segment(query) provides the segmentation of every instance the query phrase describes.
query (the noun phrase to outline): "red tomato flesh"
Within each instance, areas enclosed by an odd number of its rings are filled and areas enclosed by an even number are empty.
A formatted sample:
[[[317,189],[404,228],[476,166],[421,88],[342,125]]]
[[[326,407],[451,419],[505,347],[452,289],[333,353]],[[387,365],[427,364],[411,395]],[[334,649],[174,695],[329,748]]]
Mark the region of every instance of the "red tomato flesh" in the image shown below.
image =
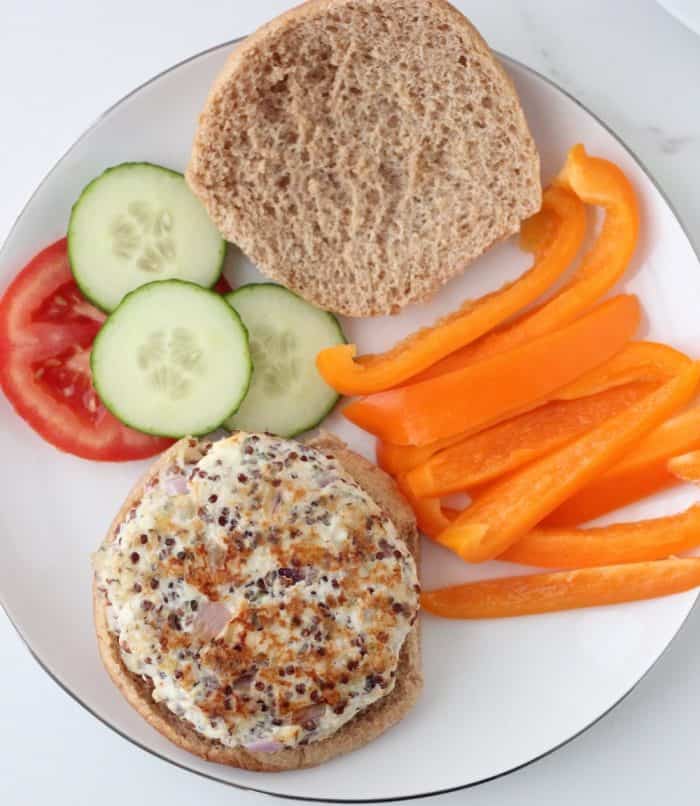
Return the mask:
[[[150,457],[164,450],[173,441],[142,434],[121,424],[101,403],[93,387],[89,363],[90,347],[106,315],[85,300],[74,281],[69,266],[65,239],[61,239],[35,256],[10,284],[0,302],[0,385],[17,413],[42,437],[57,448],[83,458],[101,461],[123,461]]]
[[[222,273],[213,290],[220,294],[224,295],[233,290],[225,277]]]

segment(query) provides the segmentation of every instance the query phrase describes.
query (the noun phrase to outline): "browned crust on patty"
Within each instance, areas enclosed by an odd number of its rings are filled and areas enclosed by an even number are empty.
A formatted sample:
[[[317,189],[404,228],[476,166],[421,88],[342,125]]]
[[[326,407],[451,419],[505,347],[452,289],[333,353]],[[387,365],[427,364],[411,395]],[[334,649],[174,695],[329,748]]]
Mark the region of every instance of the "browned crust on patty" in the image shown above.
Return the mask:
[[[126,699],[150,725],[179,747],[210,761],[255,771],[281,771],[315,766],[334,757],[361,747],[401,720],[414,704],[422,687],[419,635],[417,626],[408,634],[401,651],[395,686],[391,692],[358,714],[335,734],[306,746],[269,753],[251,752],[241,748],[229,748],[217,741],[202,736],[187,722],[175,716],[164,704],[155,702],[151,696],[152,686],[143,678],[128,671],[122,660],[117,637],[108,630],[104,598],[93,584],[93,605],[99,652],[109,675]],[[306,444],[333,454],[346,470],[389,516],[414,557],[418,560],[419,538],[412,512],[387,474],[351,450],[333,435],[323,434]],[[168,466],[177,446],[173,446],[160,457],[132,490],[114,520],[108,533],[108,539],[112,539],[116,527],[140,500],[147,481]]]

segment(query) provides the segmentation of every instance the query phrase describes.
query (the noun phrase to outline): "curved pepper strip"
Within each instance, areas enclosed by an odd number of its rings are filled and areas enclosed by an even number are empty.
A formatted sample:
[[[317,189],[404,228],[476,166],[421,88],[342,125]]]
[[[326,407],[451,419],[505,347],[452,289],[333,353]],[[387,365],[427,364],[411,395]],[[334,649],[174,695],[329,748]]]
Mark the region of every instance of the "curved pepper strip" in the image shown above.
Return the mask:
[[[700,545],[700,505],[695,505],[676,515],[638,522],[616,524],[599,528],[579,529],[535,528],[502,555],[499,559],[530,566],[549,568],[577,568],[624,563],[658,560],[690,550]]]
[[[572,278],[554,297],[532,312],[525,314],[508,326],[498,329],[454,353],[421,375],[420,380],[460,369],[473,362],[513,348],[527,341],[562,327],[576,319],[613,287],[627,269],[637,244],[639,228],[639,214],[638,203],[633,187],[622,171],[615,164],[603,159],[589,156],[582,145],[576,145],[570,150],[565,166],[556,182],[574,191],[585,203],[603,207],[605,211],[604,224],[593,247],[582,259],[580,266]]]
[[[634,382],[661,383],[678,374],[690,364],[690,358],[667,345],[650,342],[631,342],[609,360],[556,392],[556,400],[569,400],[585,397],[603,392],[613,387]],[[469,435],[463,433],[421,447],[396,445],[379,441],[377,445],[376,454],[379,466],[391,475],[403,474],[422,464],[439,452],[469,439]]]
[[[685,454],[671,458],[668,463],[668,468],[679,480],[694,483],[700,483],[700,450],[696,450]]]
[[[632,382],[665,382],[681,372],[690,365],[691,359],[679,351],[664,344],[645,341],[629,343],[608,361],[585,374],[557,392],[557,399],[570,400],[594,394],[614,387]]]
[[[515,349],[478,362],[462,370],[430,380],[378,393],[351,403],[343,410],[344,416],[360,427],[393,444],[423,445],[467,431],[474,432],[515,414],[536,406],[555,396],[557,390],[607,360],[624,347],[636,330],[640,314],[637,298],[630,295],[621,295],[603,303],[585,316],[564,328],[526,343]]]
[[[470,300],[454,313],[430,327],[420,330],[385,353],[356,359],[356,345],[339,345],[322,350],[317,357],[317,367],[324,380],[339,393],[349,395],[368,394],[384,390],[400,384],[466,344],[470,343],[528,305],[547,290],[563,273],[577,254],[585,233],[585,208],[576,195],[562,187],[553,187],[544,192],[542,212],[536,214],[530,227],[525,226],[524,244],[537,255],[531,270],[514,282],[475,301]],[[547,219],[552,214],[555,219],[554,226]]]
[[[404,483],[416,498],[430,498],[470,489],[495,479],[549,453],[622,411],[655,389],[657,385],[645,383],[634,383],[609,389],[590,396],[562,401],[552,401],[538,408],[473,435],[453,446],[442,450],[406,474]]]
[[[469,562],[480,562],[497,557],[526,534],[566,500],[612,466],[644,436],[660,424],[674,411],[690,400],[700,380],[700,365],[693,363],[687,370],[624,411],[555,452],[492,484],[438,536],[438,541]]]
[[[579,525],[678,483],[678,473],[673,470],[672,459],[700,447],[700,407],[695,407],[668,420],[653,431],[637,445],[619,462],[563,503],[543,521],[543,525],[562,527]],[[675,465],[676,469],[683,467],[679,458]]]
[[[378,466],[391,475],[396,477],[405,473],[429,460],[433,455],[442,450],[450,447],[464,440],[465,434],[459,434],[429,444],[424,446],[396,445],[378,440],[376,446],[376,457]]]
[[[565,567],[567,563],[560,549],[556,548],[556,558],[550,563],[532,553],[526,556],[523,552],[531,539],[537,542],[537,552],[546,551],[538,546],[549,534],[565,543],[570,539],[573,545],[583,541],[586,534],[617,535],[617,525],[596,530],[583,530],[571,528],[659,491],[680,481],[700,483],[700,450],[680,453],[700,444],[700,408],[696,408],[668,420],[650,434],[619,463],[601,477],[600,484],[594,482],[562,505],[500,558],[525,564],[546,567]],[[414,511],[421,531],[430,538],[436,540],[441,532],[459,515],[461,511],[442,506],[440,497],[419,497],[409,483],[410,473],[403,473],[398,480],[400,488]],[[638,560],[660,558],[674,552],[670,551],[658,556],[636,556]],[[608,555],[606,562],[636,561]],[[684,550],[679,542],[676,552]],[[577,565],[585,564],[581,558]],[[654,537],[650,543],[659,542]],[[586,542],[590,547],[596,544]],[[573,535],[581,537],[574,540]]]
[[[657,561],[625,564],[495,579],[463,584],[422,593],[421,606],[430,613],[444,618],[463,619],[499,618],[528,615],[643,600],[687,591],[700,585],[700,558],[673,558]]]
[[[405,477],[399,476],[395,478],[398,486],[413,511],[419,531],[428,537],[434,539],[449,526],[452,520],[458,514],[453,510],[443,508],[439,498],[419,498],[415,497],[405,483]]]

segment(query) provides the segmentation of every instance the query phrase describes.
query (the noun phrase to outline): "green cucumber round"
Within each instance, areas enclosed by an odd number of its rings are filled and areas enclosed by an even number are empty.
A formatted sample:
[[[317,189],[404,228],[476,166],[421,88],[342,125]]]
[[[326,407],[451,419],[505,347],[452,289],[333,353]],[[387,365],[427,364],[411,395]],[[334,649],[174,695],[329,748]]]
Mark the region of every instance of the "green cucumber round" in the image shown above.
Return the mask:
[[[126,294],[149,282],[176,278],[192,282],[204,287],[213,287],[221,274],[226,252],[226,244],[209,218],[202,204],[190,190],[181,174],[161,166],[145,163],[125,163],[109,168],[85,187],[72,209],[68,227],[68,253],[73,275],[83,294],[96,306],[107,312],[114,310]]]
[[[192,283],[178,280],[168,280],[147,284],[128,294],[106,321],[96,337],[91,354],[91,366],[95,388],[106,407],[123,423],[145,433],[176,438],[207,433],[217,428],[238,409],[247,392],[252,376],[252,365],[246,329],[236,311],[218,294]]]
[[[339,399],[337,393],[320,377],[315,362],[318,352],[324,348],[346,342],[338,320],[331,314],[316,308],[282,286],[269,283],[245,285],[224,297],[240,316],[248,331],[253,367],[253,376],[247,396],[234,416],[224,423],[231,430],[268,432],[284,437],[292,437],[316,427],[331,411]]]

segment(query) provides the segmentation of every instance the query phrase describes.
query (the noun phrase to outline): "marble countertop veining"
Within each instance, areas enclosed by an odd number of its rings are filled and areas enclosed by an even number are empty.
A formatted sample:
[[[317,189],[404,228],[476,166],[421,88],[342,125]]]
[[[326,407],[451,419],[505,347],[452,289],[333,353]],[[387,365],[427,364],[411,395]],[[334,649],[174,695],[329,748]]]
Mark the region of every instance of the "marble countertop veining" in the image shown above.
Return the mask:
[[[209,0],[197,7],[187,0],[126,0],[108,5],[81,0],[4,0],[0,60],[3,119],[1,159],[0,238],[4,238],[21,206],[56,159],[105,108],[148,77],[195,52],[250,31],[267,18],[295,4],[289,0]],[[700,40],[650,0],[465,0],[455,3],[471,17],[493,47],[539,71],[576,97],[623,138],[658,181],[679,214],[697,247],[700,241]],[[479,788],[442,797],[435,803],[480,806],[611,803],[641,806],[669,802],[677,806],[697,804],[697,749],[700,739],[700,610],[696,608],[670,649],[628,698],[600,723],[561,750],[530,767]],[[239,792],[185,773],[143,753],[101,725],[71,700],[37,667],[4,615],[0,613],[0,802],[5,806],[45,802],[78,805],[158,802],[175,806],[194,803],[260,805],[272,803],[265,797]]]
[[[692,77],[700,74],[700,38],[681,25],[650,0],[632,0],[553,3],[546,0],[530,0],[522,3],[508,3],[513,13],[509,23],[504,23],[501,4],[495,4],[481,20],[482,31],[500,50],[538,70],[576,98],[614,130],[638,156],[671,199],[691,233],[697,232],[696,245],[700,242],[700,201],[697,190],[700,173],[700,88]]]

